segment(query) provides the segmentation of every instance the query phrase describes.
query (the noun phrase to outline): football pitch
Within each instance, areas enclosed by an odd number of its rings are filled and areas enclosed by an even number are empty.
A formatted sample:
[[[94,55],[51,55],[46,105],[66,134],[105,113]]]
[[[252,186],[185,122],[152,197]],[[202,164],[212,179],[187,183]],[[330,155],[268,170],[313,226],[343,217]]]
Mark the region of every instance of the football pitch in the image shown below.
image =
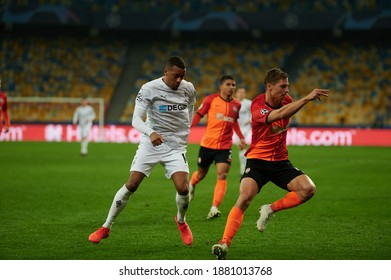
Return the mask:
[[[215,260],[210,248],[222,237],[227,215],[238,195],[239,173],[237,149],[232,150],[234,160],[229,174],[227,192],[221,207],[222,217],[211,221],[206,219],[211,204],[216,175],[213,165],[205,179],[197,185],[194,201],[189,206],[187,221],[193,232],[194,242],[190,248],[183,245],[174,220],[176,210],[173,181],[165,179],[163,167],[157,165],[150,177],[145,179],[122,213],[118,217],[112,228],[111,236],[98,244],[88,242],[88,235],[103,224],[114,195],[127,179],[130,165],[137,146],[133,144],[90,143],[88,157],[79,156],[79,143],[1,142],[0,147],[0,259],[5,260]],[[391,149],[370,147],[289,147],[290,159],[294,165],[307,173],[317,185],[317,193],[311,200],[301,206],[276,213],[263,233],[256,231],[255,224],[259,216],[258,208],[283,196],[285,192],[271,184],[265,186],[246,212],[242,225],[234,239],[227,256],[231,260],[391,260]],[[198,145],[189,145],[188,158],[191,172],[195,171]]]

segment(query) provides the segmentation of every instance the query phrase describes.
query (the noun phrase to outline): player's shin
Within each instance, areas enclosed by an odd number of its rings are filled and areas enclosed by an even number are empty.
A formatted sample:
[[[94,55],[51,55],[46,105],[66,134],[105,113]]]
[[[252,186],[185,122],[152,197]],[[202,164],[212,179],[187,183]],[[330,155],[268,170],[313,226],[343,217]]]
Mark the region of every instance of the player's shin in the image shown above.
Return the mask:
[[[181,223],[182,223],[185,221],[185,217],[189,204],[189,194],[183,195],[178,194],[180,193],[176,193],[176,203],[178,211],[177,214],[177,221]]]
[[[111,227],[114,221],[119,214],[126,206],[129,200],[129,199],[133,193],[127,189],[125,185],[123,185],[123,187],[119,189],[114,197],[112,204],[107,217],[106,222],[102,226],[111,229]]]

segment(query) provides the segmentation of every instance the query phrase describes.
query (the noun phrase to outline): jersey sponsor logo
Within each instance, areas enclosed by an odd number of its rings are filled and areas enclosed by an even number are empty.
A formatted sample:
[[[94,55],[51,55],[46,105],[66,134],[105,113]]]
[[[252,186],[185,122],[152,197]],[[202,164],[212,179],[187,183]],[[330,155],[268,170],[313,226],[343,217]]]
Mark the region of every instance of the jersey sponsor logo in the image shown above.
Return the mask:
[[[187,105],[185,104],[174,104],[172,105],[160,105],[159,108],[159,112],[163,112],[176,111],[182,111],[186,109],[187,107]]]
[[[235,120],[235,119],[231,117],[225,116],[221,113],[217,113],[216,115],[216,119],[218,120],[222,120],[228,122],[232,122],[232,124]]]

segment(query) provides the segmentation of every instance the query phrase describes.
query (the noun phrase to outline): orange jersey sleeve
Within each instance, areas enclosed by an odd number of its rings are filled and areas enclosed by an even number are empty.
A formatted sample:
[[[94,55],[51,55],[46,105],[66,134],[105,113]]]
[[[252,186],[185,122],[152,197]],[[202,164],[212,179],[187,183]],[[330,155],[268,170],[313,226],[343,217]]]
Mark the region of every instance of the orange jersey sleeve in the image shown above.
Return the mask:
[[[265,100],[265,94],[261,94],[254,99],[251,106],[252,118],[252,139],[251,144],[246,153],[246,157],[271,161],[279,161],[288,159],[288,153],[286,143],[287,130],[289,122],[289,118],[278,120],[270,124],[267,123],[267,117],[272,110],[276,109],[267,104]],[[286,95],[282,103],[283,106],[292,102],[292,98],[288,95]]]
[[[4,116],[4,121],[6,126],[10,126],[10,121],[8,113],[8,108],[7,97],[6,93],[2,92],[0,92],[0,132],[1,134],[3,123],[3,118]]]
[[[201,146],[212,149],[222,150],[225,149],[232,149],[232,144],[233,128],[235,123],[239,117],[239,112],[241,105],[239,101],[235,99],[228,101],[223,100],[218,93],[206,97],[196,113],[202,117],[207,114],[207,125],[205,133],[201,141]]]

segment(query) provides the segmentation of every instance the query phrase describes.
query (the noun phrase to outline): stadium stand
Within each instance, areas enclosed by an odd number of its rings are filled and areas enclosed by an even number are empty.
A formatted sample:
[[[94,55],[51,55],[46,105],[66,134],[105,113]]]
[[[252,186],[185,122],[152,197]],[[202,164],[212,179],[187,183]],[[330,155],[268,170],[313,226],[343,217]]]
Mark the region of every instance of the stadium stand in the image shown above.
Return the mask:
[[[295,116],[295,121],[301,125],[310,125],[317,124],[326,125],[373,126],[380,127],[389,124],[390,120],[387,116],[387,106],[389,106],[389,92],[385,89],[390,87],[389,73],[391,65],[391,49],[389,45],[365,41],[353,40],[344,40],[337,44],[330,42],[316,46],[311,55],[306,58],[298,69],[298,76],[291,87],[291,92],[307,92],[316,86],[333,89],[330,97],[324,102],[316,106],[312,106]]]
[[[321,87],[333,89],[329,98],[320,104],[312,106],[295,116],[294,121],[296,125],[357,126],[375,126],[380,127],[390,124],[389,111],[390,102],[389,93],[383,89],[390,85],[389,72],[391,61],[391,48],[386,45],[376,44],[372,42],[358,42],[354,40],[346,40],[342,43],[326,43],[315,46],[306,54],[306,58],[288,72],[292,74],[290,91],[293,97],[298,98],[315,87]],[[217,83],[218,77],[224,74],[232,74],[237,80],[238,86],[247,86],[252,97],[261,92],[264,74],[268,67],[280,67],[284,69],[287,65],[295,47],[300,48],[305,42],[295,44],[283,43],[266,44],[255,41],[242,43],[209,41],[204,43],[190,44],[185,42],[167,43],[158,43],[154,45],[148,58],[144,62],[142,72],[150,75],[143,74],[137,80],[132,93],[136,93],[143,83],[162,74],[162,69],[155,67],[162,64],[157,62],[160,58],[179,53],[188,59],[188,73],[186,78],[195,84],[200,95],[197,106],[204,96],[213,93],[217,90]],[[128,122],[134,105],[134,95],[129,98],[128,104],[119,121]]]
[[[78,97],[85,95],[104,98],[107,108],[121,108],[114,122],[130,124],[135,96],[143,83],[162,75],[161,60],[170,55],[177,54],[185,58],[188,68],[186,79],[193,82],[200,96],[195,106],[199,105],[204,96],[217,91],[219,76],[226,74],[234,75],[238,86],[246,86],[252,98],[263,90],[263,79],[265,71],[271,67],[279,67],[290,73],[291,95],[296,99],[316,86],[330,88],[334,91],[327,100],[305,110],[293,118],[294,125],[391,127],[391,98],[387,89],[390,85],[391,45],[380,36],[365,40],[359,32],[350,36],[322,38],[326,31],[303,33],[299,37],[289,31],[280,33],[280,40],[262,33],[257,36],[232,36],[228,32],[217,36],[213,31],[209,37],[175,35],[168,33],[148,42],[149,50],[147,55],[137,51],[137,46],[144,48],[146,43],[138,45],[137,39],[138,33],[133,31],[132,36],[125,37],[96,34],[92,36],[78,33],[58,36],[31,34],[20,36],[13,34],[12,30],[0,35],[0,66],[4,89],[12,96]],[[309,11],[317,13],[332,12],[367,12],[390,8],[391,2],[371,0],[361,1],[290,1],[267,0],[245,1],[212,1],[208,0],[194,1],[175,0],[159,1],[91,0],[18,0],[5,2],[9,5],[21,7],[42,6],[55,6],[76,7],[88,10],[92,14],[103,11],[138,13],[175,13],[236,12],[255,13],[260,11],[297,12]],[[19,107],[12,110],[12,120],[17,122],[30,121],[48,122],[52,121],[69,122],[73,111],[72,106],[56,105],[56,110],[48,110],[48,104],[34,106],[10,104]],[[130,44],[141,67],[126,67],[133,63],[126,54]],[[112,98],[123,94],[129,95],[127,102],[118,107],[119,99]],[[122,76],[124,69],[137,69],[130,79]],[[126,85],[127,79],[132,81],[132,85]]]
[[[391,49],[387,46],[371,43],[358,43],[347,40],[338,44],[328,43],[315,47],[302,63],[292,69],[297,71],[295,79],[291,79],[291,94],[296,98],[316,86],[331,88],[334,92],[327,101],[309,108],[296,116],[294,120],[297,125],[315,125],[381,126],[390,125],[390,102],[389,93],[385,90],[390,84],[388,75],[391,63]],[[65,38],[51,39],[31,36],[23,39],[9,37],[2,39],[1,50],[3,75],[3,85],[11,96],[36,96],[79,97],[85,94],[92,97],[104,97],[108,106],[125,62],[123,58],[126,51],[126,43],[120,41],[110,40],[110,45],[100,37],[81,40],[74,38]],[[255,40],[246,42],[202,41],[195,43],[177,40],[173,42],[157,42],[152,45],[150,53],[143,62],[142,68],[134,85],[126,106],[118,122],[129,123],[133,111],[134,97],[143,83],[163,74],[159,60],[173,54],[178,54],[186,58],[188,66],[187,79],[195,84],[200,95],[197,106],[204,96],[216,92],[218,78],[224,74],[233,75],[237,80],[238,86],[247,86],[252,98],[262,90],[264,73],[268,67],[283,67],[287,65],[295,47],[300,47],[300,43],[292,44],[269,43]],[[57,104],[56,114],[49,114],[45,104],[34,107],[21,105],[12,112],[14,121],[24,121],[28,115],[30,120],[47,121],[70,120],[73,110],[72,106]]]
[[[28,36],[2,36],[0,40],[0,51],[3,86],[10,96],[21,97],[80,97],[84,95],[91,97],[103,97],[107,105],[109,103],[123,66],[126,49],[126,42],[102,37],[93,37],[63,36],[57,37],[30,35]],[[42,104],[34,108],[28,108],[19,104],[12,104],[21,108],[14,107],[12,111],[12,121],[24,121],[28,115],[28,119],[38,121],[71,120],[74,108],[64,104],[50,105],[58,107],[51,114],[47,114],[46,105]]]
[[[180,55],[185,59],[188,66],[185,79],[193,82],[200,96],[197,101],[196,107],[198,107],[204,96],[214,93],[218,91],[218,81],[222,75],[232,75],[236,80],[237,85],[245,86],[253,97],[260,92],[263,83],[262,78],[265,72],[270,65],[276,66],[284,65],[286,60],[294,48],[294,44],[288,43],[264,43],[258,40],[244,42],[226,41],[219,41],[213,40],[193,42],[179,40],[175,42],[157,42],[152,46],[150,55],[145,59],[141,73],[133,89],[133,95],[129,98],[127,106],[122,115],[120,121],[125,122],[129,122],[129,116],[133,110],[135,95],[143,83],[161,76],[164,70],[159,66],[165,63],[157,63],[160,59],[165,58],[171,55]]]

